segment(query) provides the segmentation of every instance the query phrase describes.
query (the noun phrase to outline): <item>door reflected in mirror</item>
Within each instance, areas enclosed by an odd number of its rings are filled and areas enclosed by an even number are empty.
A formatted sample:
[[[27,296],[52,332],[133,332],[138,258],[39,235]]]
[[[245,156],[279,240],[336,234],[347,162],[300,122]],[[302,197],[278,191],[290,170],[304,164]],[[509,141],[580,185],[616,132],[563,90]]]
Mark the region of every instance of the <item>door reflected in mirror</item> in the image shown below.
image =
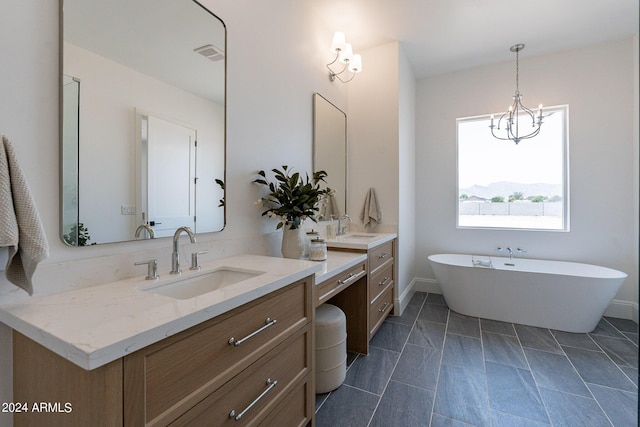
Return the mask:
[[[331,214],[336,220],[341,214],[346,214],[347,186],[347,144],[346,133],[347,119],[346,114],[317,92],[313,96],[313,171],[324,170],[327,174],[326,182],[328,187],[334,190],[335,207],[327,209],[325,217],[320,219],[328,220]],[[323,207],[320,212],[323,213]]]
[[[136,229],[142,225],[151,226],[155,237],[169,236],[179,226],[188,225],[197,233],[221,231],[225,224],[225,177],[226,29],[222,21],[194,0],[62,0],[61,4],[63,17],[61,139],[61,235],[67,244],[78,246],[135,240]],[[139,239],[150,238],[150,233],[139,233]]]

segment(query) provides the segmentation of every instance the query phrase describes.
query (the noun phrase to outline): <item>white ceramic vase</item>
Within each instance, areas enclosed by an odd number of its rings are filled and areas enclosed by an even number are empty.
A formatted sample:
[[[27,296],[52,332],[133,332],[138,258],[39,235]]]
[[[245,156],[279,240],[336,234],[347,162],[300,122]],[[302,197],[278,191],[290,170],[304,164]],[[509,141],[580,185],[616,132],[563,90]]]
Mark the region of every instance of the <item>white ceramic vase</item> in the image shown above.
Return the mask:
[[[304,237],[301,228],[291,229],[286,224],[283,230],[283,235],[281,253],[282,251],[282,256],[286,258],[299,259],[303,258],[304,254]]]

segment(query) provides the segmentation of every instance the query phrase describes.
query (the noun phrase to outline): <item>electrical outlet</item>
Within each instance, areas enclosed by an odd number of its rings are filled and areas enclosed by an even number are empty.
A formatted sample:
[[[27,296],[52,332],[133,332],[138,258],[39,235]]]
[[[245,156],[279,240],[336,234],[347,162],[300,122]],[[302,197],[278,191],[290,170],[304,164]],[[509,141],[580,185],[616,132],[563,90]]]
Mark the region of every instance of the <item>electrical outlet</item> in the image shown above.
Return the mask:
[[[121,208],[121,215],[134,215],[136,214],[136,210],[134,205],[122,205]]]

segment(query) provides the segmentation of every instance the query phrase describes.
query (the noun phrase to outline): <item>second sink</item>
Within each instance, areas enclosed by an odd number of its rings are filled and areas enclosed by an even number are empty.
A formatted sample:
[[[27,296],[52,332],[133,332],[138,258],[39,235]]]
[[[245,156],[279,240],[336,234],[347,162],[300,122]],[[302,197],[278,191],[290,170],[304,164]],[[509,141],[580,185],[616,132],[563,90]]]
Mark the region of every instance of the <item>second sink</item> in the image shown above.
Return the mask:
[[[188,299],[233,285],[265,273],[261,271],[246,270],[228,267],[221,267],[212,271],[199,274],[195,276],[187,277],[181,279],[173,280],[167,283],[155,283],[138,288],[143,291],[179,299]]]

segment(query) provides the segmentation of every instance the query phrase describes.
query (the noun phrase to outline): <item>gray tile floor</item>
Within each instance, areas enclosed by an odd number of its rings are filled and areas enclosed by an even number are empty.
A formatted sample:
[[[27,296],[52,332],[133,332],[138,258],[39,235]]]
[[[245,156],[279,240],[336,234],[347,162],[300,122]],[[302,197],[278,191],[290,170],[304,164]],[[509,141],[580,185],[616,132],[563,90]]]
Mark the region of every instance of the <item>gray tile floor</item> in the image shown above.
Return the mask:
[[[442,427],[485,426],[501,427],[570,426],[606,426],[629,427],[638,425],[637,393],[638,365],[638,331],[635,322],[605,317],[591,334],[575,334],[464,316],[449,310],[440,294],[416,293],[402,316],[388,318],[371,342],[369,356],[351,355],[345,383],[333,392],[316,396],[316,422],[318,427],[363,426],[405,427],[422,426]]]

